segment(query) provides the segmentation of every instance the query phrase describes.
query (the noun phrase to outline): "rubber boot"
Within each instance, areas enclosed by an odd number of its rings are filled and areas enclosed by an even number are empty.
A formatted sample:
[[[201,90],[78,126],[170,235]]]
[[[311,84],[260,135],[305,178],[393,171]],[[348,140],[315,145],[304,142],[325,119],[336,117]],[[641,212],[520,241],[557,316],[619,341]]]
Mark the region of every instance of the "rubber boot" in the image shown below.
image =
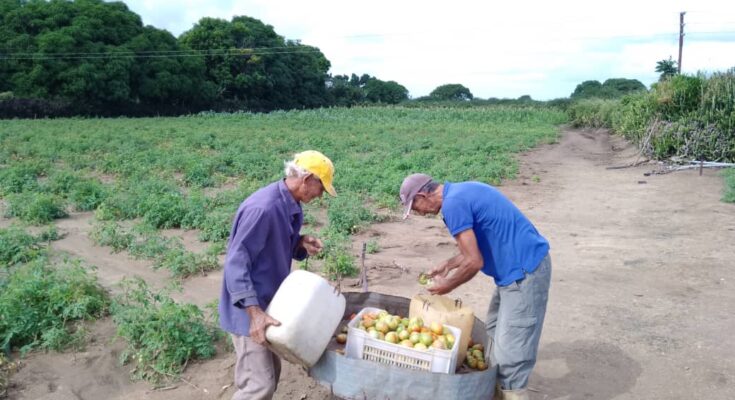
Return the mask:
[[[492,398],[492,400],[503,400],[503,392],[499,384],[496,384],[494,394]]]
[[[502,395],[501,400],[529,400],[528,390],[524,388],[525,389],[507,390],[502,390]]]

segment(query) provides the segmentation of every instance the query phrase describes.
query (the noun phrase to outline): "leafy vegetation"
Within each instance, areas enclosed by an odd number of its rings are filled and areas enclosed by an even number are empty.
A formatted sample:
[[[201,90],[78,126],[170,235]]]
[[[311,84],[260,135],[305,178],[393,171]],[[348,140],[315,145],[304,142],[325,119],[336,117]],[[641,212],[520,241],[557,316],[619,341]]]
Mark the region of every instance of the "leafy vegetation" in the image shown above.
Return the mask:
[[[571,99],[587,99],[591,98],[606,99],[610,99],[619,98],[625,95],[637,92],[645,92],[647,87],[639,81],[634,79],[616,78],[608,79],[602,84],[597,80],[586,81],[579,84],[571,95]]]
[[[725,186],[724,190],[723,201],[733,203],[735,203],[735,169],[729,169],[723,172],[725,182]]]
[[[98,284],[95,276],[90,274],[79,261],[64,261],[52,266],[46,257],[39,257],[26,264],[14,268],[6,280],[0,280],[0,347],[6,351],[19,347],[22,353],[34,348],[60,350],[72,345],[78,345],[82,343],[86,333],[81,322],[98,318],[106,314],[108,307],[108,295]]]
[[[215,353],[214,341],[217,337],[216,328],[208,323],[202,311],[195,305],[177,303],[164,293],[153,293],[142,279],[122,281],[123,293],[115,298],[111,307],[113,318],[118,328],[118,335],[126,339],[128,347],[121,356],[122,362],[132,362],[136,365],[131,373],[134,379],[142,379],[155,383],[177,378],[190,360],[212,358]]]
[[[657,61],[655,71],[661,74],[659,80],[663,81],[677,74],[678,72],[677,62],[670,57],[668,59],[664,59],[659,61]]]
[[[330,62],[318,48],[287,39],[277,33],[273,27],[257,19],[241,15],[228,20],[205,17],[177,38],[167,31],[143,25],[141,18],[121,2],[113,3],[98,0],[7,2],[0,3],[0,54],[5,55],[0,67],[0,118],[35,118],[43,116],[99,115],[106,116],[180,115],[205,110],[232,111],[240,110],[263,111],[357,105],[366,103],[395,104],[408,99],[408,89],[393,81],[386,82],[368,75],[329,75]],[[213,182],[195,165],[185,178],[195,184],[208,185]]]
[[[155,268],[161,268],[169,270],[174,277],[183,278],[193,274],[202,273],[219,268],[217,256],[224,248],[222,243],[214,243],[205,254],[197,254],[186,250],[179,238],[167,238],[162,236],[149,226],[145,225],[139,225],[134,229],[125,229],[114,221],[97,223],[89,236],[99,245],[112,247],[113,251],[117,252],[125,250],[134,257],[146,259],[155,261]]]
[[[88,183],[99,190],[84,191],[98,221],[140,220],[147,230],[132,230],[117,224],[100,224],[93,235],[98,242],[156,262],[158,267],[171,269],[176,276],[184,276],[215,267],[212,256],[185,253],[181,244],[156,235],[155,229],[178,228],[198,230],[200,240],[221,243],[228,237],[234,213],[241,201],[262,186],[282,177],[281,164],[300,149],[315,148],[331,157],[337,168],[335,183],[341,196],[323,199],[322,204],[328,206],[326,226],[320,234],[338,241],[376,219],[375,207],[394,207],[400,182],[407,174],[423,171],[443,180],[479,180],[495,184],[517,172],[513,153],[556,139],[557,125],[567,120],[564,113],[553,108],[485,106],[462,108],[427,108],[381,107],[280,112],[265,114],[207,114],[177,118],[88,120],[74,119],[6,121],[0,141],[0,163],[8,165],[0,179],[6,201],[17,195],[27,199],[51,197],[71,202],[72,194]],[[349,273],[347,246],[337,246],[328,263]],[[228,181],[228,187],[216,186]],[[308,214],[305,220],[315,222]]]
[[[367,242],[366,247],[366,253],[369,254],[375,254],[379,252],[380,250],[380,246],[376,239],[372,239]]]
[[[692,159],[704,159],[714,161],[735,161],[735,69],[708,75],[673,75],[652,86],[652,91],[627,96],[618,101],[592,101],[578,102],[568,108],[572,124],[584,126],[607,126],[639,144],[648,155],[660,159],[676,156]]]
[[[40,234],[35,236],[28,233],[23,229],[19,227],[14,226],[7,228],[0,228],[0,270],[4,269],[8,271],[11,267],[29,262],[37,258],[46,256],[47,250],[43,244],[53,240],[57,240],[59,236],[55,227],[51,227]]]
[[[58,218],[62,218],[68,215],[64,207],[63,201],[56,196],[43,193],[24,192],[11,194],[7,198],[9,206],[6,212],[6,216],[11,217],[17,217],[22,221],[37,224],[44,224],[52,221]]]
[[[465,101],[472,100],[473,96],[470,90],[466,87],[460,84],[446,84],[440,86],[436,88],[430,93],[429,97],[436,100]]]

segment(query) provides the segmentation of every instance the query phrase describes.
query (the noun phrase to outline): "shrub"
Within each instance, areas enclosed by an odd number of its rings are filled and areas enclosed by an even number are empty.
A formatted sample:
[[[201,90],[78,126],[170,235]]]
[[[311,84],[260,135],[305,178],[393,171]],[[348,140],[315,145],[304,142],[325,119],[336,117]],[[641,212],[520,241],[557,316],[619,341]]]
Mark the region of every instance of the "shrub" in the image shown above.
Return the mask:
[[[322,273],[326,275],[333,280],[343,277],[351,277],[356,275],[358,271],[357,266],[356,268],[354,257],[344,248],[329,253],[325,256],[322,269]]]
[[[619,104],[618,100],[585,99],[573,103],[567,110],[570,118],[570,122],[573,126],[578,127],[583,126],[597,128],[608,127],[612,126],[613,113],[615,109]]]
[[[653,85],[653,94],[657,103],[657,109],[663,119],[674,121],[697,110],[700,105],[704,81],[701,77],[682,75],[677,75]]]
[[[62,218],[68,215],[64,209],[63,202],[56,196],[43,193],[24,192],[26,193],[14,194],[10,195],[7,199],[9,204],[7,215],[11,217],[18,217],[21,221],[37,224],[44,224],[58,218]]]
[[[327,229],[322,232],[321,239],[323,243],[323,249],[316,258],[323,260],[322,269],[322,273],[332,280],[342,277],[354,276],[358,271],[354,262],[354,257],[350,254],[349,249],[350,243],[349,236],[346,234]]]
[[[61,170],[52,174],[44,185],[45,190],[51,193],[62,196],[68,195],[77,184],[83,180],[83,177],[77,173],[66,170]]]
[[[233,210],[228,210],[220,209],[212,212],[205,217],[199,228],[200,230],[198,237],[200,241],[219,241],[228,239],[230,232],[233,218],[235,211]]]
[[[164,193],[159,195],[151,195],[145,200],[142,207],[144,211],[144,220],[149,224],[157,228],[169,228],[180,227],[182,221],[187,213],[185,201],[182,195],[178,193]]]
[[[46,255],[46,249],[40,243],[58,239],[58,234],[54,226],[37,236],[32,235],[17,226],[8,228],[0,229],[0,267],[8,268],[18,264],[23,264],[42,256]]]
[[[612,121],[612,126],[613,130],[638,143],[644,140],[644,136],[655,116],[655,104],[653,96],[645,93],[626,96],[621,99],[620,105],[613,114]]]
[[[113,222],[104,222],[95,224],[90,234],[90,238],[97,244],[103,246],[111,246],[114,252],[119,252],[127,249],[131,246],[135,239],[134,235],[128,232],[125,232],[120,226]]]
[[[328,229],[332,231],[344,234],[354,233],[364,224],[375,220],[375,215],[364,206],[360,198],[355,193],[345,193],[337,197],[330,199],[329,206],[327,213],[328,223]]]
[[[107,198],[108,194],[107,190],[104,185],[97,181],[91,180],[86,180],[78,183],[71,191],[68,196],[68,197],[76,211],[90,211],[94,210]]]
[[[127,340],[127,347],[120,357],[123,362],[135,362],[135,366],[131,373],[134,379],[142,379],[155,383],[177,378],[190,360],[212,358],[215,353],[214,342],[216,338],[216,329],[206,321],[202,311],[195,305],[177,303],[164,293],[152,293],[142,279],[123,281],[123,294],[115,298],[111,308],[113,319],[117,325],[117,334]]]
[[[159,235],[153,227],[145,225],[138,225],[134,231],[126,230],[114,222],[102,222],[95,225],[90,235],[93,241],[99,245],[111,246],[115,252],[126,250],[134,257],[147,259],[155,261],[155,268],[161,268],[168,269],[175,277],[182,278],[197,273],[202,273],[220,268],[217,257],[221,249],[220,245],[214,245],[205,254],[198,254],[187,251],[178,238],[167,238]]]
[[[188,186],[205,187],[213,186],[215,182],[213,170],[210,166],[201,163],[197,163],[187,168],[184,175],[184,181]]]
[[[182,246],[177,246],[171,248],[159,256],[156,267],[166,269],[172,272],[175,277],[183,278],[197,273],[202,274],[208,271],[215,270],[220,268],[216,255],[206,254],[198,254],[187,251]]]
[[[36,347],[46,349],[60,350],[72,344],[78,344],[84,336],[80,321],[91,320],[104,316],[108,308],[108,298],[106,293],[98,283],[96,277],[88,273],[79,261],[68,261],[56,266],[50,266],[46,258],[38,258],[30,263],[20,266],[11,273],[7,281],[0,288],[0,347],[7,349],[20,347],[22,353]]]
[[[695,76],[677,75],[655,84],[650,93],[639,93],[624,97],[619,104],[614,106],[609,119],[606,105],[602,103],[577,102],[567,110],[574,126],[607,126],[643,147],[643,151],[648,155],[659,159],[674,156],[696,159],[705,159],[715,161],[735,161],[735,67],[725,72],[716,73],[709,76],[701,74]]]
[[[366,247],[366,253],[369,254],[375,254],[379,252],[380,250],[380,246],[376,239],[372,239],[367,242]]]
[[[45,172],[45,165],[38,163],[33,163],[27,162],[13,165],[0,169],[0,195],[6,195],[12,193],[19,193],[27,191],[36,191],[39,187],[37,178]]]

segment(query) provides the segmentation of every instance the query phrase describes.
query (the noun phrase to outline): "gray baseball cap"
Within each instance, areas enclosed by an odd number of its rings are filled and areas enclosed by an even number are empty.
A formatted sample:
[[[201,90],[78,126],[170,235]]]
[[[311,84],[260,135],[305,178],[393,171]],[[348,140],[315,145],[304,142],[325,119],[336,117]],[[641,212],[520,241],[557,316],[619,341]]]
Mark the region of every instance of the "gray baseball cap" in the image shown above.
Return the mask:
[[[400,189],[400,198],[401,202],[405,207],[405,212],[403,218],[404,220],[409,216],[414,198],[421,188],[422,188],[434,179],[430,176],[425,174],[416,173],[408,176],[404,179]]]

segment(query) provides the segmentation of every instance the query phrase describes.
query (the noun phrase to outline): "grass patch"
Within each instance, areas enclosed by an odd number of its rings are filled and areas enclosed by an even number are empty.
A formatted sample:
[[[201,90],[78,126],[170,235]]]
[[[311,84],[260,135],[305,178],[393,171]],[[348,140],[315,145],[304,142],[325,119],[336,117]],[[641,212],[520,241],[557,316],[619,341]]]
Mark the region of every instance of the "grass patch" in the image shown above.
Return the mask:
[[[723,171],[724,181],[724,194],[722,199],[724,202],[735,203],[735,169],[731,168]]]
[[[126,251],[135,258],[153,260],[155,269],[161,268],[169,270],[175,278],[184,278],[188,276],[213,270],[220,268],[217,258],[224,246],[221,242],[216,242],[203,254],[194,253],[186,250],[179,238],[167,238],[162,236],[154,229],[145,225],[139,225],[132,229],[124,228],[114,221],[104,221],[96,223],[90,235],[92,240],[99,245],[112,247],[114,252]]]
[[[56,219],[65,217],[69,214],[67,214],[62,200],[54,195],[42,193],[28,192],[12,194],[7,197],[8,203],[8,208],[6,211],[6,216],[11,217],[17,217],[22,221],[34,224],[46,224]]]
[[[608,127],[639,144],[646,155],[659,159],[676,156],[688,159],[735,162],[735,67],[724,72],[692,75],[675,75],[652,85],[651,90],[626,96],[618,101],[590,100],[575,102],[567,109],[570,119],[575,126]]]
[[[139,279],[123,281],[123,294],[114,299],[111,309],[113,318],[118,328],[116,333],[127,341],[128,346],[121,356],[122,363],[132,362],[136,365],[131,373],[134,379],[142,379],[156,384],[178,378],[190,360],[212,358],[215,354],[214,343],[217,337],[217,329],[207,321],[202,311],[195,305],[177,303],[164,293],[154,293],[147,286],[144,281]]]
[[[51,227],[38,235],[32,235],[28,233],[23,229],[19,227],[14,226],[7,228],[0,228],[0,268],[8,269],[13,266],[29,262],[35,259],[46,255],[47,251],[45,244],[52,240],[56,240],[60,237],[55,227]]]
[[[83,343],[86,333],[81,322],[101,318],[108,310],[108,296],[97,280],[79,261],[67,260],[57,265],[50,265],[46,258],[38,258],[33,261],[15,268],[10,274],[7,280],[0,281],[0,346],[7,352],[17,347],[24,353],[34,348],[58,350]]]
[[[497,184],[518,172],[514,154],[540,144],[552,142],[558,137],[558,125],[567,121],[565,113],[556,109],[531,106],[498,106],[454,107],[444,105],[428,107],[357,107],[249,114],[207,114],[174,118],[14,120],[4,121],[0,145],[2,153],[19,157],[6,157],[0,175],[0,196],[9,201],[12,195],[20,196],[11,205],[13,214],[27,221],[49,221],[62,215],[62,200],[77,210],[94,210],[97,220],[110,221],[138,219],[153,227],[197,229],[201,241],[223,242],[229,235],[233,217],[239,204],[257,189],[282,177],[283,162],[304,149],[317,149],[332,158],[336,168],[335,185],[341,196],[322,202],[328,206],[325,236],[349,235],[375,219],[375,208],[395,208],[400,184],[405,176],[418,171],[431,174],[441,181],[477,180]],[[148,255],[153,248],[164,249],[167,254],[152,258],[181,276],[215,267],[207,258],[195,257],[168,243],[161,246],[160,240],[133,232],[131,238],[124,234],[110,238],[112,247]],[[336,252],[328,256],[327,270],[348,274],[355,268],[344,243],[329,247]],[[204,195],[205,189],[226,182],[237,182],[237,188]],[[92,177],[110,177],[113,184],[103,184]]]
[[[375,254],[379,252],[380,250],[380,246],[377,240],[373,239],[370,239],[366,244],[366,253],[369,254]]]

